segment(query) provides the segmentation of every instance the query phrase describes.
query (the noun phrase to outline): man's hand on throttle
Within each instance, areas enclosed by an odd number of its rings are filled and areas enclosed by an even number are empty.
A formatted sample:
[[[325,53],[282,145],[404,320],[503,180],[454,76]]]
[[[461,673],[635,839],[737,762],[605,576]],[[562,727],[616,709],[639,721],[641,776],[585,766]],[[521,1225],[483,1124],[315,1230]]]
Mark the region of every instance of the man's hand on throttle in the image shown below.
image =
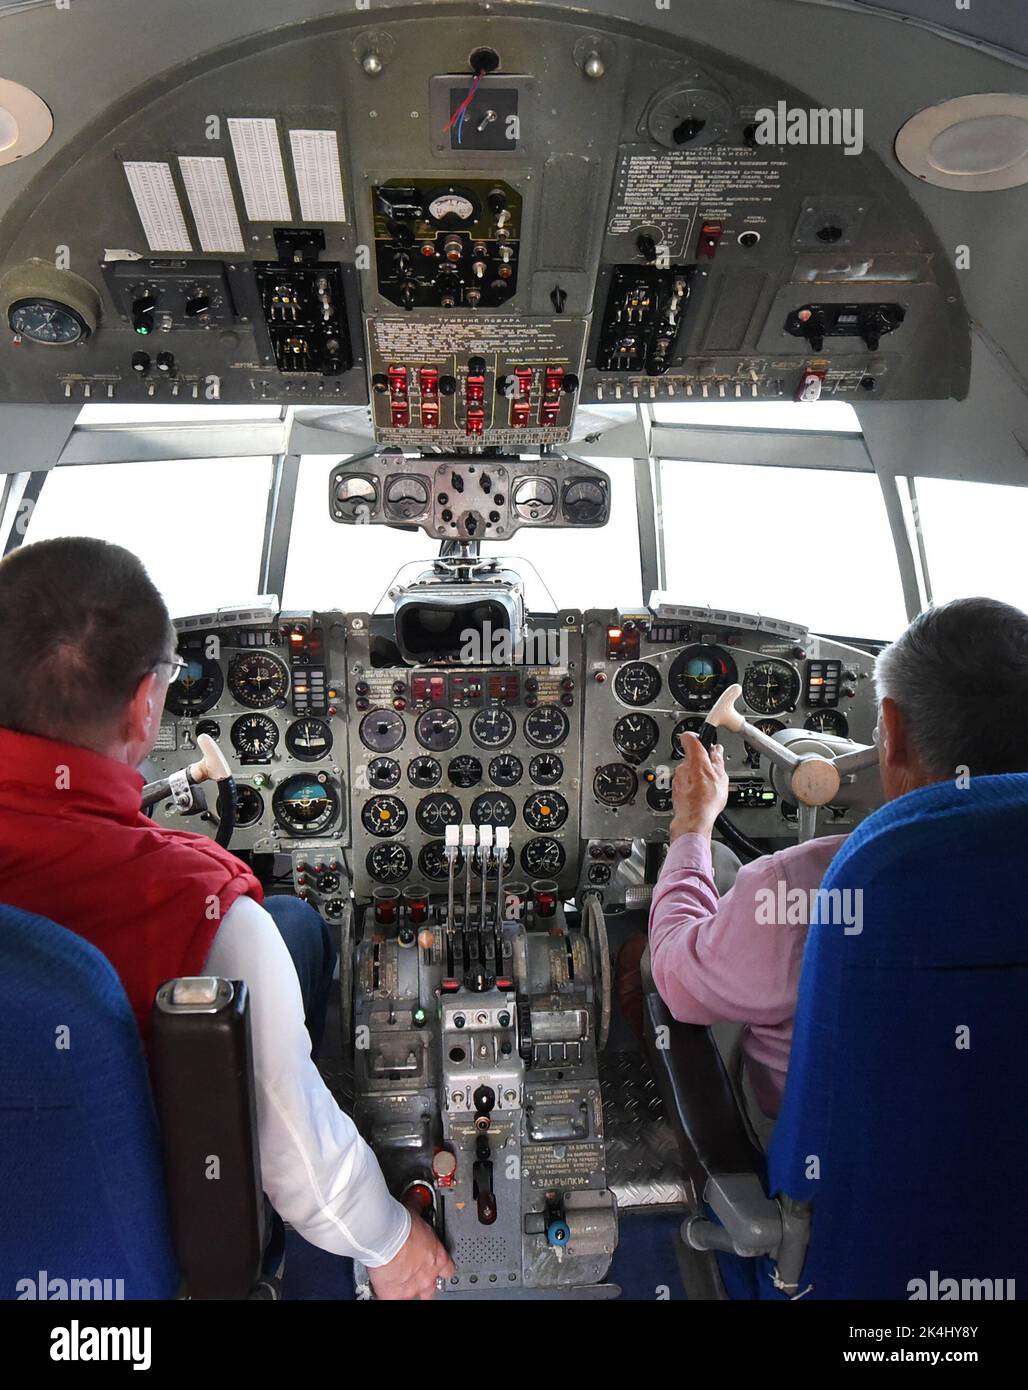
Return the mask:
[[[411,1229],[406,1241],[394,1258],[385,1265],[369,1270],[370,1281],[376,1297],[381,1300],[429,1300],[436,1295],[438,1278],[448,1279],[454,1272],[455,1267],[446,1250],[426,1223],[412,1213]]]
[[[671,841],[686,833],[698,833],[710,838],[715,820],[727,804],[729,780],[724,763],[724,751],[717,743],[707,752],[695,733],[685,733],[679,736],[684,755],[672,782],[672,797],[674,813],[670,828]]]

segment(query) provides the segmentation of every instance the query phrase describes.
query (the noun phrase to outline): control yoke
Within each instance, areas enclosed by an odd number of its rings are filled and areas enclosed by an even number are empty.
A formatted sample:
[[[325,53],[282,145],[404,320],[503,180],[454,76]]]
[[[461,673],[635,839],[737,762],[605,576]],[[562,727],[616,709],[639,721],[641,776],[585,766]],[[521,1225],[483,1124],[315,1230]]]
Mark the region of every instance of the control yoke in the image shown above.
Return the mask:
[[[707,715],[701,739],[706,731],[721,728],[742,735],[751,746],[767,757],[772,766],[784,774],[784,785],[797,804],[799,816],[799,841],[807,841],[815,835],[817,809],[837,801],[841,786],[852,781],[857,773],[877,765],[879,756],[878,747],[862,745],[846,740],[843,751],[827,754],[811,751],[798,753],[749,722],[735,705],[743,690],[739,684],[733,684],[725,690]]]
[[[235,783],[228,763],[222,750],[210,735],[200,734],[197,738],[197,744],[202,756],[198,761],[173,773],[169,777],[144,785],[141,795],[141,809],[146,810],[159,801],[171,797],[180,811],[197,810],[193,798],[193,789],[209,779],[218,785],[217,808],[219,823],[216,839],[218,844],[227,847],[235,827]]]

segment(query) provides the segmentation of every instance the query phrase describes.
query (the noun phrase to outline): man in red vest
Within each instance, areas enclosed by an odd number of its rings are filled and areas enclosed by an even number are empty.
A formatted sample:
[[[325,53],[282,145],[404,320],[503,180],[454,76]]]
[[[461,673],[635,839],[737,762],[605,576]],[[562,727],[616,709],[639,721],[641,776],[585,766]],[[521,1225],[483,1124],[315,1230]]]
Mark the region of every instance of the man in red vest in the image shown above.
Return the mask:
[[[431,1230],[390,1195],[375,1156],[327,1090],[313,1062],[301,987],[304,978],[312,1027],[332,968],[317,914],[294,898],[271,898],[264,907],[261,886],[245,864],[205,836],[159,827],[140,811],[141,774],[136,770],[154,744],[169,683],[176,668],[175,634],[162,599],[139,560],[123,548],[89,538],[61,538],[20,548],[0,562],[0,901],[49,918],[93,943],[114,964],[145,1039],[155,988],[170,977],[208,973],[249,983],[261,1162],[265,1191],[278,1213],[316,1246],[363,1261],[379,1298],[430,1298],[454,1267]]]

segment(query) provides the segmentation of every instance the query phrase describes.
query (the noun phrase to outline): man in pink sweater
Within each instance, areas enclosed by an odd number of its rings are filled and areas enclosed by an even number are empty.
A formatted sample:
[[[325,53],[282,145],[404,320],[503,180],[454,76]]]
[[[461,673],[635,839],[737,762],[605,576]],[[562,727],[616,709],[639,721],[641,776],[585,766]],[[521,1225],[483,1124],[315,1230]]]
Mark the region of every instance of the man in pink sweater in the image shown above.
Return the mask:
[[[766,1117],[777,1117],[784,1089],[808,921],[796,921],[769,920],[768,903],[790,902],[789,891],[800,888],[808,902],[845,837],[822,837],[758,859],[740,870],[730,891],[721,899],[715,886],[711,860],[711,838],[716,818],[726,805],[729,786],[722,749],[716,745],[708,753],[693,734],[683,735],[683,760],[674,777],[670,847],[654,891],[649,922],[650,965],[656,987],[676,1020],[705,1025],[728,1021],[744,1024],[743,1057],[753,1095]],[[1019,610],[991,599],[963,599],[925,612],[878,658],[880,776],[886,801],[947,778],[1028,770],[1028,617]]]

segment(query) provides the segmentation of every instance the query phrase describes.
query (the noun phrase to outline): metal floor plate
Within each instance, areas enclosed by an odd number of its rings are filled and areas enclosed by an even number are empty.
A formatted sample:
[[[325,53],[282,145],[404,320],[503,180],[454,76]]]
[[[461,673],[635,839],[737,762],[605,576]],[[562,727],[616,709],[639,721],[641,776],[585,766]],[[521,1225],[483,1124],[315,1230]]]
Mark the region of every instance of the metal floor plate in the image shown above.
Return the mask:
[[[662,1101],[642,1053],[622,1051],[601,1053],[599,1069],[603,1103],[608,1186],[615,1194],[620,1209],[654,1206],[688,1205],[690,1192],[674,1134],[664,1115]]]

